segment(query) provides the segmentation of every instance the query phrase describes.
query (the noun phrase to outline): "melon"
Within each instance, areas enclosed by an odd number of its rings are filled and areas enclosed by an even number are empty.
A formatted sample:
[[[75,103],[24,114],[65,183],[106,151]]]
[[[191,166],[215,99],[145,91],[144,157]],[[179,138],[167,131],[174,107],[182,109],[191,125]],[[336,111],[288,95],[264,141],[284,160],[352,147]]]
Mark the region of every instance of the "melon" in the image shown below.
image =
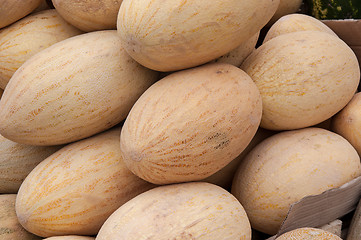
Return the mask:
[[[191,0],[187,1],[181,0],[166,1],[160,0],[123,0],[118,13],[117,28],[120,38],[127,52],[139,63],[151,69],[159,71],[174,71],[197,66],[215,59],[231,51],[253,36],[265,26],[277,9],[280,0],[231,0],[223,1]]]
[[[244,71],[230,64],[214,63],[187,70],[180,71],[169,75],[152,85],[135,103],[124,123],[121,136],[121,149],[124,160],[127,166],[133,173],[147,181],[157,184],[163,184],[201,180],[213,174],[225,166],[239,155],[247,146],[257,131],[260,121],[262,110],[261,98],[258,89],[252,80]]]
[[[330,118],[347,105],[356,91],[360,80],[360,70],[357,58],[351,48],[339,38],[328,33],[319,31],[299,31],[283,34],[268,41],[252,52],[242,64],[241,68],[251,77],[257,86],[262,96],[263,111],[261,123],[261,127],[272,130],[290,130],[308,127],[318,124]]]
[[[257,230],[272,235],[277,233],[288,212],[291,205],[307,196],[320,194],[327,190],[339,187],[357,177],[361,176],[361,168],[360,157],[350,143],[340,135],[321,128],[305,128],[300,130],[286,131],[273,135],[260,143],[246,156],[240,164],[234,178],[231,191],[245,209],[250,220],[252,227]]]
[[[124,120],[135,102],[146,89],[158,79],[158,73],[143,67],[133,60],[125,51],[115,30],[108,30],[88,33],[75,36],[54,44],[28,59],[15,73],[10,80],[0,102],[0,133],[5,137],[15,142],[31,145],[58,145],[73,142],[93,135],[109,129]]]
[[[127,202],[113,213],[104,224],[97,235],[96,240],[107,240],[111,239],[124,240],[138,240],[142,239],[153,240],[186,239],[209,240],[232,240],[236,239],[251,240],[251,227],[247,215],[242,206],[233,195],[224,189],[212,184],[199,182],[192,182],[158,187],[141,194]]]
[[[122,159],[119,144],[120,128],[115,128],[89,138],[68,145],[54,153],[43,161],[26,177],[19,190],[16,201],[16,211],[19,221],[26,230],[43,237],[70,235],[96,235],[105,221],[116,209],[129,200],[139,194],[152,188],[153,185],[137,177],[127,169]]]

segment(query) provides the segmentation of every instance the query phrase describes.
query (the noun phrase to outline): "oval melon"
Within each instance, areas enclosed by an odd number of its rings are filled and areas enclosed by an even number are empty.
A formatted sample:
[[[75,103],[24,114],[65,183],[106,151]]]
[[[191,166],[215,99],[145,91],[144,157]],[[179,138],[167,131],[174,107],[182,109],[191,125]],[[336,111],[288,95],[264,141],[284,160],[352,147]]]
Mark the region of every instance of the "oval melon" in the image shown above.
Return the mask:
[[[270,19],[277,9],[279,0],[233,0],[223,1],[191,0],[187,1],[181,0],[166,1],[160,0],[124,0],[120,6],[117,23],[117,29],[124,47],[133,58],[141,64],[149,68],[160,71],[173,71],[192,67],[203,64],[219,57],[229,52],[257,33]]]
[[[125,163],[130,170],[141,178],[156,184],[161,184],[200,180],[206,178],[222,168],[239,155],[248,145],[258,128],[262,110],[260,96],[257,88],[250,77],[240,69],[229,64],[214,63],[191,69],[177,72],[167,76],[150,87],[138,100],[134,105],[126,120],[122,129],[121,140],[121,149]]]
[[[266,42],[254,51],[243,63],[241,67],[254,81],[261,93],[263,106],[263,111],[261,127],[272,130],[292,130],[311,126],[327,120],[343,108],[351,99],[357,89],[360,79],[360,69],[356,56],[349,46],[339,38],[327,33],[319,31],[299,31],[281,35]]]
[[[10,80],[0,102],[0,133],[5,137],[16,142],[32,145],[56,145],[73,142],[96,134],[112,127],[125,119],[132,106],[139,97],[158,77],[158,73],[142,67],[129,56],[122,47],[118,36],[115,30],[108,30],[84,34],[61,41],[51,46],[30,58],[16,72]]]
[[[176,184],[165,186],[161,186],[148,191],[132,199],[119,208],[109,217],[100,230],[95,240],[107,240],[111,239],[124,240],[137,240],[141,239],[156,240],[181,239],[214,240],[232,240],[236,239],[251,240],[251,228],[246,213],[240,203],[227,191],[213,184],[197,182],[190,183]]]
[[[16,211],[19,221],[28,231],[43,237],[62,235],[95,235],[108,217],[123,204],[137,195],[153,187],[153,185],[137,177],[127,169],[122,159],[119,147],[119,139],[120,129],[117,128],[68,145],[53,154],[40,163],[25,179],[18,192],[16,203]]]
[[[276,234],[286,216],[291,205],[307,196],[320,194],[327,190],[338,187],[361,175],[361,167],[360,158],[356,151],[348,141],[339,135],[328,130],[317,128],[305,128],[300,130],[286,131],[273,135],[260,143],[243,159],[235,175],[232,186],[232,192],[244,207],[250,220],[252,227],[257,230],[269,234]]]

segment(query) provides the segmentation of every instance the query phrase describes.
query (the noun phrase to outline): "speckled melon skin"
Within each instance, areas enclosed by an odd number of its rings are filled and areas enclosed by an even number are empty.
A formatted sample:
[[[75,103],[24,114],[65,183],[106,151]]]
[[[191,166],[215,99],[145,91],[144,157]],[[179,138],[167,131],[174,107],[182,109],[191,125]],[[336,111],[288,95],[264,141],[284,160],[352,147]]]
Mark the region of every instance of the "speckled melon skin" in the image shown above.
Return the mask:
[[[100,1],[96,0],[51,0],[55,8],[63,18],[76,27],[86,32],[102,30],[111,29],[116,29],[117,16],[122,0],[104,0]]]
[[[215,1],[201,0],[191,0],[187,1],[181,0],[166,1],[158,0],[124,0],[119,10],[117,25],[118,32],[126,50],[139,63],[151,69],[162,71],[173,71],[192,67],[203,64],[219,57],[229,52],[254,35],[265,25],[276,11],[279,0],[260,0],[256,1],[242,0]]]
[[[14,72],[27,60],[32,56],[50,46],[56,43],[71,37],[82,33],[83,32],[68,23],[53,9],[39,12],[39,13],[30,15],[7,27],[0,31],[0,88],[4,89]]]
[[[21,184],[28,174],[43,160],[61,148],[63,146],[35,146],[20,144],[7,139],[0,135],[0,194],[16,194],[19,189]]]
[[[336,235],[321,229],[312,228],[308,228],[307,227],[303,228],[299,228],[288,232],[281,235],[281,236],[275,239],[279,240],[329,240],[342,240],[341,238]]]
[[[167,76],[150,87],[138,100],[134,105],[123,126],[121,137],[121,149],[125,163],[130,170],[141,178],[156,184],[163,184],[198,180],[206,178],[222,168],[239,155],[249,143],[255,134],[258,128],[262,110],[259,92],[252,80],[248,75],[238,68],[230,64],[214,63],[191,69],[177,72]]]
[[[240,67],[253,79],[260,91],[262,97],[263,111],[261,127],[272,130],[289,130],[307,127],[315,125],[328,119],[338,112],[350,101],[357,89],[360,79],[360,69],[356,56],[349,46],[340,39],[328,33],[317,31],[299,31],[281,35],[266,42],[254,51],[243,63]]]
[[[15,206],[16,194],[1,194],[0,197],[0,239],[3,240],[40,240],[41,238],[30,233],[25,230],[20,224],[17,218],[15,210]]]
[[[106,221],[97,235],[96,240],[107,240],[112,239],[123,240],[166,240],[170,239],[183,240],[189,240],[193,239],[202,240],[232,240],[236,239],[245,240],[251,240],[251,228],[245,211],[240,203],[227,191],[213,184],[198,182],[177,184],[158,187],[141,194],[129,201],[113,213]]]
[[[119,139],[120,129],[114,129],[66,146],[42,161],[25,179],[19,190],[16,201],[16,212],[20,223],[30,232],[43,237],[70,235],[95,235],[105,221],[116,209],[129,200],[139,194],[152,188],[153,185],[137,177],[127,169],[122,159],[119,147]]]
[[[327,190],[338,187],[361,175],[361,167],[360,158],[356,151],[348,141],[336,133],[320,128],[307,128],[299,130],[287,131],[276,134],[265,140],[258,145],[244,158],[236,172],[233,182],[231,192],[241,203],[245,209],[253,229],[272,235],[277,233],[292,204],[307,196],[320,194]]]
[[[9,25],[24,17],[29,14],[41,4],[42,0],[0,0],[0,29]]]
[[[125,119],[132,106],[141,94],[158,79],[158,73],[145,68],[133,60],[123,49],[118,36],[115,30],[108,30],[83,34],[59,42],[45,49],[32,57],[18,69],[10,80],[0,102],[0,133],[5,137],[16,142],[32,145],[56,145],[68,143],[88,137],[112,127]]]

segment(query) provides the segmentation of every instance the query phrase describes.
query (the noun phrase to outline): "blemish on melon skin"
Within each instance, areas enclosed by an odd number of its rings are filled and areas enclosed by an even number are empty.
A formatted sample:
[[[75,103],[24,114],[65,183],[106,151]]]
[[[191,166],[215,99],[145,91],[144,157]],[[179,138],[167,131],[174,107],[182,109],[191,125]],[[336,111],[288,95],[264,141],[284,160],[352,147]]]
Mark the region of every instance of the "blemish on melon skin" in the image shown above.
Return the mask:
[[[139,162],[140,162],[145,158],[145,154],[139,153],[132,151],[129,153],[129,155],[132,161]]]

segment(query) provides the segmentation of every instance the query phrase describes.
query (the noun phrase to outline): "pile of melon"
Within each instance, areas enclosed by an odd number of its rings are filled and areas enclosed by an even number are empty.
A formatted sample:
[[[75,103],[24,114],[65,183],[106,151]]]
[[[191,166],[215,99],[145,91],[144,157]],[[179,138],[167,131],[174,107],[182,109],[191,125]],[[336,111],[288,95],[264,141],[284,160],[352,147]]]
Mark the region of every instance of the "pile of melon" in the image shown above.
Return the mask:
[[[267,0],[235,0],[217,1],[195,0],[114,0],[94,1],[52,0],[0,0],[0,87],[3,91],[0,103],[0,239],[98,240],[193,239],[216,240],[255,239],[251,232],[260,232],[267,236],[276,235],[292,204],[307,196],[320,194],[330,189],[338,188],[361,175],[361,98],[357,91],[360,80],[360,68],[356,56],[349,46],[324,24],[315,18],[297,12],[303,1]],[[287,233],[277,239],[341,239],[334,234],[315,228],[300,228]]]

